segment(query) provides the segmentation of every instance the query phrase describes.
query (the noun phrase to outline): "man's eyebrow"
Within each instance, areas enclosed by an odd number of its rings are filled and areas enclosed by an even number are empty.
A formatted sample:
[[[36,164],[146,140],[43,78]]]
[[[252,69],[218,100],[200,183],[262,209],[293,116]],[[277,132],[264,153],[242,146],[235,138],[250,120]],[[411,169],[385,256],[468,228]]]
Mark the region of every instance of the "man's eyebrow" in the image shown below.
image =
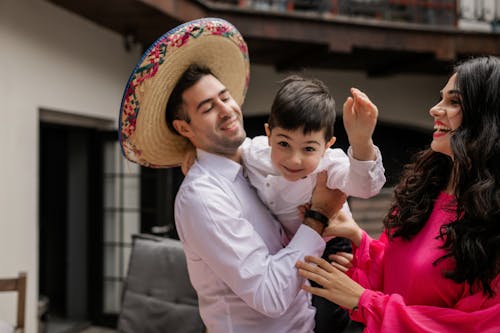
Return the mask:
[[[208,98],[204,100],[203,100],[197,105],[196,110],[200,109],[203,105],[212,101],[214,99],[212,98]],[[229,89],[225,88],[218,93],[218,97],[219,96],[227,92],[228,90]]]

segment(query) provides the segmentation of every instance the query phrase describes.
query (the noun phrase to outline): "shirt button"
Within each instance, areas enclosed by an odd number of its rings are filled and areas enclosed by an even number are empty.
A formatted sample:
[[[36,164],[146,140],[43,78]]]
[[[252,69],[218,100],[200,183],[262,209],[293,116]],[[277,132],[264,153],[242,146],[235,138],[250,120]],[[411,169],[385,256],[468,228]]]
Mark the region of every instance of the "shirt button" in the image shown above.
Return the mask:
[[[270,183],[266,183],[266,187],[269,187],[270,185]]]
[[[272,201],[268,204],[273,205],[274,205],[274,201]]]

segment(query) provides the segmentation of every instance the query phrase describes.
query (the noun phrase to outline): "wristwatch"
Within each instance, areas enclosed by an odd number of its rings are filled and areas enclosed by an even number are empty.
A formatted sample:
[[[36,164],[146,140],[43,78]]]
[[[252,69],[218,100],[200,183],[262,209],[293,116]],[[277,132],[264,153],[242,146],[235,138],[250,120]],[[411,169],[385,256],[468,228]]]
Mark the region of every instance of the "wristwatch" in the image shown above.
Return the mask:
[[[323,214],[317,211],[309,209],[310,210],[306,210],[304,217],[312,218],[313,219],[322,223],[324,227],[327,227],[328,225],[329,219]]]

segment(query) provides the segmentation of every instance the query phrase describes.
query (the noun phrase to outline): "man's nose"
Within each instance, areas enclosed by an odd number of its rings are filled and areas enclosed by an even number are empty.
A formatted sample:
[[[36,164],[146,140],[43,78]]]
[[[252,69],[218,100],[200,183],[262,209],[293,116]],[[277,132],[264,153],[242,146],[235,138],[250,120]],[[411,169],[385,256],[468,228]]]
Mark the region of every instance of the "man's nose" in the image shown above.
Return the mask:
[[[231,114],[232,110],[228,103],[226,103],[223,101],[220,100],[216,103],[218,103],[217,107],[219,110],[219,117],[225,117]]]

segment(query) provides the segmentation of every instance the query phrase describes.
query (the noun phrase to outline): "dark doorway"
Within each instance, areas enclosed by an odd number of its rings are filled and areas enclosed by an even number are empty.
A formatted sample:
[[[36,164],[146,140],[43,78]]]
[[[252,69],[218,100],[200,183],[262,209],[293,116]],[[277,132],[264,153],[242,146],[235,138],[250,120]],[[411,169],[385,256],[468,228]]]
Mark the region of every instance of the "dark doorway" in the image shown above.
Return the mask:
[[[50,327],[50,321],[57,322],[60,328],[74,329],[85,326],[90,320],[90,284],[91,276],[90,263],[91,243],[97,239],[91,231],[96,222],[98,207],[99,180],[94,176],[99,164],[98,131],[94,129],[56,125],[41,122],[40,127],[40,151],[39,214],[39,293],[48,303],[46,317],[49,323],[46,327]]]

